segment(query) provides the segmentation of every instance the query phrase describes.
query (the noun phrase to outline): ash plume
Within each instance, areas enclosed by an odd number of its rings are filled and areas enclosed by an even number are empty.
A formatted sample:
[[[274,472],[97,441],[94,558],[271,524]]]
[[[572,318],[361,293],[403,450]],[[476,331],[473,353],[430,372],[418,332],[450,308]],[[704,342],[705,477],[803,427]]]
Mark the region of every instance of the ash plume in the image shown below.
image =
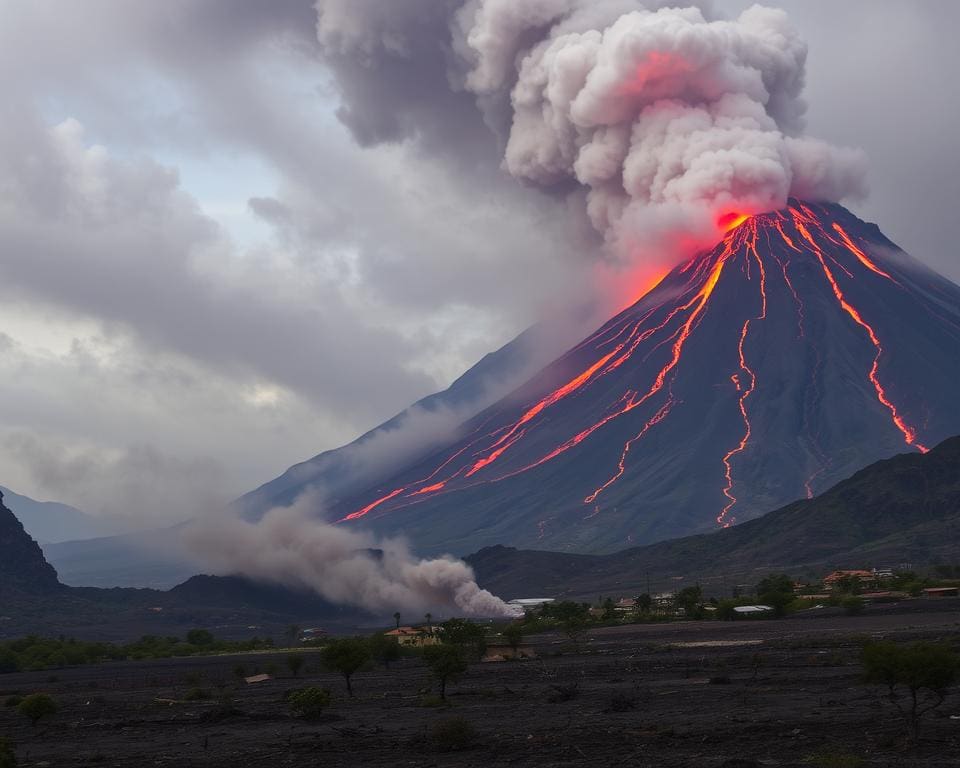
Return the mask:
[[[578,200],[611,255],[627,262],[662,257],[663,248],[677,255],[714,242],[727,215],[760,213],[784,208],[790,195],[818,202],[865,195],[863,154],[803,136],[803,92],[807,47],[784,12],[755,5],[733,20],[716,19],[708,3],[669,8],[669,3],[625,0],[317,0],[318,38],[342,97],[341,118],[362,144],[407,140],[419,141],[430,152],[475,158],[478,153],[477,124],[499,141],[498,163],[517,180]]]
[[[503,601],[477,585],[472,569],[463,561],[448,557],[421,559],[415,557],[404,542],[398,539],[377,540],[371,535],[320,522],[316,519],[317,497],[310,493],[302,495],[291,507],[272,509],[258,523],[248,522],[234,516],[214,515],[192,525],[183,533],[186,546],[220,575],[241,575],[292,587],[312,590],[331,602],[358,606],[375,613],[442,611],[459,615],[489,617],[513,615]]]

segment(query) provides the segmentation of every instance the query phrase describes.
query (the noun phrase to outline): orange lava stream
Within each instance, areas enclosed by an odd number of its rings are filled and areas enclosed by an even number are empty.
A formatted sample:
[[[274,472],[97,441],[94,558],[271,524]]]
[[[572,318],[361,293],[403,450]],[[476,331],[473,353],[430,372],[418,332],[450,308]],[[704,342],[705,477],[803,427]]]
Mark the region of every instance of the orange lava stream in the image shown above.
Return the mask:
[[[625,444],[618,466],[618,471],[607,481],[584,499],[584,503],[590,504],[596,501],[598,496],[622,477],[626,470],[626,462],[628,454],[634,443],[640,440],[651,428],[665,419],[672,409],[676,402],[672,394],[667,402],[643,427],[637,435]],[[599,512],[599,506],[596,511],[585,519],[596,516]]]
[[[841,237],[845,245],[858,259],[863,265],[873,272],[891,281],[896,282],[888,273],[877,267],[875,263],[867,257],[865,253],[855,245],[843,228],[837,223],[833,223],[833,228]]]
[[[858,325],[866,331],[876,351],[869,377],[879,401],[890,413],[893,423],[903,436],[905,443],[925,454],[929,449],[918,441],[916,431],[906,423],[896,407],[888,397],[879,379],[878,372],[880,359],[883,352],[882,346],[873,328],[863,319],[858,310],[849,303],[827,264],[822,250],[804,223],[819,227],[816,219],[806,215],[790,207],[797,229],[809,244],[818,259],[835,296],[843,309]]]
[[[380,505],[398,496],[407,489],[403,487],[393,491],[385,496],[374,501],[363,508],[342,518],[339,522],[355,520],[363,517]]]
[[[745,427],[745,432],[739,444],[728,452],[722,460],[725,470],[726,485],[722,491],[728,502],[716,520],[719,525],[728,527],[737,521],[729,514],[738,501],[733,494],[734,483],[731,462],[733,457],[743,452],[746,448],[752,435],[752,427],[747,410],[747,401],[757,388],[757,376],[747,361],[744,348],[752,323],[767,319],[766,275],[765,267],[756,247],[757,230],[754,223],[747,245],[747,258],[752,254],[757,263],[760,273],[760,289],[762,301],[761,313],[755,318],[748,319],[743,325],[738,348],[740,369],[748,375],[750,380],[750,385],[741,388],[739,378],[736,383],[741,393],[739,400],[739,407]]]

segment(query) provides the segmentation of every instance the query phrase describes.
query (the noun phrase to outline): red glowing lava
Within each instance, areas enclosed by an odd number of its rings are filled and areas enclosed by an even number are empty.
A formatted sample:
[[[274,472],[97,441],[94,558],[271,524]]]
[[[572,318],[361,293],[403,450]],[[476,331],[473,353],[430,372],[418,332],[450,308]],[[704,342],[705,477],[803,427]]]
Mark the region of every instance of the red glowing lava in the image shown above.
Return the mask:
[[[740,226],[751,218],[749,214],[745,214],[737,212],[730,212],[720,216],[716,222],[723,232],[729,232]]]
[[[806,225],[808,224],[816,228],[826,237],[817,219],[805,208],[803,213],[795,208],[790,208],[797,229],[808,243],[818,260],[836,298],[845,312],[862,328],[866,331],[876,351],[872,366],[868,376],[879,401],[890,413],[893,423],[903,436],[905,443],[925,454],[929,448],[918,442],[916,430],[908,425],[900,414],[896,406],[889,398],[879,379],[878,372],[883,349],[875,330],[863,318],[857,309],[850,304],[826,262],[822,249],[816,242]]]

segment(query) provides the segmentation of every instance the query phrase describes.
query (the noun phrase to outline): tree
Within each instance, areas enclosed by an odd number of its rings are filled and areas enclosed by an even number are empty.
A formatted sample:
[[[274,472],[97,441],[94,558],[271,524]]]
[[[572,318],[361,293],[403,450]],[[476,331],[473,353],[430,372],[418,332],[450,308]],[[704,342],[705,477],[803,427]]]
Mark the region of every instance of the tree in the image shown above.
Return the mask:
[[[18,706],[17,711],[22,715],[31,720],[31,723],[34,727],[43,717],[55,715],[59,708],[56,702],[47,694],[38,693],[26,696]]]
[[[332,671],[337,671],[344,676],[349,696],[353,696],[351,681],[351,676],[370,661],[370,653],[368,645],[365,640],[354,638],[347,638],[332,641],[321,649],[321,658],[325,666]]]
[[[289,654],[286,658],[286,665],[294,677],[298,677],[300,671],[303,667],[305,663],[304,657],[300,654]]]
[[[701,586],[697,585],[683,588],[674,598],[674,604],[677,609],[683,610],[686,616],[691,616],[695,615],[702,601],[702,591]]]
[[[839,592],[843,594],[854,595],[860,594],[862,585],[859,577],[851,574],[848,574],[841,577],[837,580],[837,588]]]
[[[781,618],[786,612],[789,605],[795,601],[794,586],[792,578],[785,574],[773,574],[761,580],[757,587],[758,598],[761,603],[771,606],[774,610],[774,615]]]
[[[395,612],[393,615],[394,621],[395,619],[396,628],[399,629],[401,616],[400,612]]]
[[[330,694],[328,690],[315,687],[308,687],[289,694],[287,700],[291,712],[297,716],[307,719],[313,719],[319,717],[330,702]]]
[[[432,635],[433,634],[432,617],[431,613],[427,612],[425,615],[426,622],[428,627],[428,633]]]
[[[509,644],[512,650],[516,653],[524,635],[524,627],[519,623],[512,623],[505,628],[502,634]]]
[[[853,616],[862,613],[865,607],[865,602],[862,597],[855,595],[851,595],[846,597],[842,600],[841,605],[847,615]]]
[[[203,629],[194,629],[187,632],[186,639],[188,644],[200,647],[206,647],[214,644],[215,638],[213,634],[207,630]]]
[[[637,597],[637,608],[640,613],[645,614],[649,614],[653,603],[652,598],[648,593],[643,593]]]
[[[390,663],[399,659],[401,654],[401,650],[399,644],[395,638],[389,637],[383,633],[377,633],[370,637],[368,641],[371,657],[378,662],[384,665],[385,668],[389,668]]]
[[[602,617],[605,620],[611,620],[616,618],[616,609],[614,601],[608,596],[602,603],[603,612]]]
[[[468,650],[479,659],[486,650],[486,633],[483,627],[468,620],[455,618],[438,625],[436,632],[442,643],[456,645]]]
[[[960,660],[948,645],[928,642],[917,642],[905,647],[889,641],[871,643],[865,646],[862,656],[865,680],[869,683],[884,685],[888,690],[887,698],[895,705],[904,719],[909,739],[914,742],[918,737],[919,723],[922,716],[940,706],[945,699],[948,689],[955,681],[960,671]]]
[[[469,667],[462,647],[455,645],[441,644],[425,647],[423,655],[424,659],[431,672],[440,684],[440,691],[441,699],[445,699],[446,686],[448,681],[456,681]]]

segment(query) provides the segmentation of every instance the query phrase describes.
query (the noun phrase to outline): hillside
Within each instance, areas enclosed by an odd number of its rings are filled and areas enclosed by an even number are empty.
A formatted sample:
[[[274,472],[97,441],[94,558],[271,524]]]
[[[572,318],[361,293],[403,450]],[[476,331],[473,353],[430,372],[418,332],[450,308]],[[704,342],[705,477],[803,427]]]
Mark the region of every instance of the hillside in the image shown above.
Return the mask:
[[[486,548],[467,558],[482,586],[504,597],[572,595],[595,597],[598,593],[623,594],[646,591],[648,578],[655,591],[697,581],[718,591],[739,583],[753,584],[758,577],[772,571],[817,575],[833,567],[891,566],[960,562],[960,436],[946,440],[926,455],[910,453],[872,464],[814,499],[796,502],[755,520],[709,534],[693,536],[601,556],[588,556],[520,550],[501,546]]]
[[[3,495],[5,505],[16,515],[30,536],[43,546],[52,543],[89,539],[110,535],[114,529],[110,524],[67,504],[47,501],[38,501],[0,486],[0,491]]]

